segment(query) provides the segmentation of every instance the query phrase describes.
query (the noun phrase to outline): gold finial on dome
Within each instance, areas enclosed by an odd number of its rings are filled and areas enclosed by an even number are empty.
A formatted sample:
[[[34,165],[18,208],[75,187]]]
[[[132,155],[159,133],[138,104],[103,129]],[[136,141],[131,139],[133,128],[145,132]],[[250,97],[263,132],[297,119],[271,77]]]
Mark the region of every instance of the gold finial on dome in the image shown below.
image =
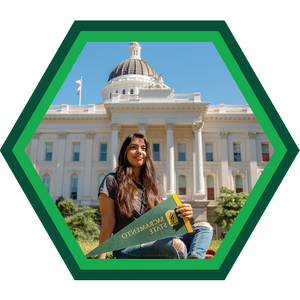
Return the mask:
[[[137,42],[131,42],[130,46],[131,45],[139,45],[139,43]]]

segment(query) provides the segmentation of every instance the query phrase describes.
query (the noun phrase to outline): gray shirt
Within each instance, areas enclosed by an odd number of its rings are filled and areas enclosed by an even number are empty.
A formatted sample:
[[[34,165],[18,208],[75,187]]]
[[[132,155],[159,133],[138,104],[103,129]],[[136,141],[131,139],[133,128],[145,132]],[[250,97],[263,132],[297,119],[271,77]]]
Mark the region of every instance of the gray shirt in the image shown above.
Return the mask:
[[[144,196],[144,187],[140,184],[138,182],[134,181],[139,190],[139,194],[137,200],[132,202],[132,216],[128,218],[128,217],[120,213],[116,200],[117,189],[116,186],[115,173],[108,173],[103,180],[99,188],[98,195],[102,193],[106,195],[111,199],[115,200],[115,209],[116,223],[113,231],[114,235],[116,233],[138,218],[146,212],[146,206]],[[167,198],[166,194],[162,186],[160,184],[161,192],[161,198]]]

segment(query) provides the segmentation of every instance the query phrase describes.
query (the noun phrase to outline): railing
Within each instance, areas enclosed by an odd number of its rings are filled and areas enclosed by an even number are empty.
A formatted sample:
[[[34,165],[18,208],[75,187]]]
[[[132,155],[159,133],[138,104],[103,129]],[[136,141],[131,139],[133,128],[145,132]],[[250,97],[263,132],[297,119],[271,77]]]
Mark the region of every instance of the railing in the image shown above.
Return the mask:
[[[226,108],[226,112],[232,113],[233,112],[247,112],[247,106],[245,105],[246,106],[236,105],[227,105]]]
[[[61,112],[62,106],[60,105],[53,105],[49,107],[47,112],[56,113],[57,112]]]
[[[210,105],[208,108],[208,112],[219,112],[219,105]]]
[[[139,96],[138,94],[134,94],[126,95],[120,94],[119,96],[119,100],[122,101],[139,101]]]
[[[213,113],[253,113],[249,105],[229,105],[222,104],[218,105],[210,105],[208,108],[208,114]]]
[[[173,100],[176,101],[194,101],[194,94],[173,94]]]
[[[83,105],[82,106],[76,105],[56,105],[50,106],[46,114],[85,114],[94,113],[101,114],[101,113],[105,114],[106,112],[105,108],[101,105],[94,105]],[[208,108],[207,113],[210,114],[220,113],[221,114],[227,113],[231,114],[238,113],[253,113],[249,105],[229,105],[221,104],[219,105],[210,105]],[[174,102],[187,101],[194,101],[195,98],[193,94],[177,94],[173,96]],[[118,95],[119,102],[139,101],[139,95]],[[108,99],[103,102],[111,102],[111,99]]]
[[[104,100],[104,103],[115,102],[121,102],[136,101],[140,101],[141,99],[139,94],[128,95],[118,94],[113,94],[111,98],[107,99]],[[194,101],[201,102],[200,95],[200,93],[195,93],[197,94],[173,94],[172,96],[172,100],[175,102],[190,101]]]
[[[82,106],[76,105],[52,105],[54,106],[50,106],[46,114],[70,114],[68,113],[74,114],[91,113],[95,113],[95,112],[99,113],[104,112],[102,113],[106,113],[102,106],[100,109],[100,105],[80,105]]]
[[[75,111],[77,111],[88,110],[89,106],[85,105],[79,105],[81,106],[77,105],[69,105],[69,112],[70,110]]]

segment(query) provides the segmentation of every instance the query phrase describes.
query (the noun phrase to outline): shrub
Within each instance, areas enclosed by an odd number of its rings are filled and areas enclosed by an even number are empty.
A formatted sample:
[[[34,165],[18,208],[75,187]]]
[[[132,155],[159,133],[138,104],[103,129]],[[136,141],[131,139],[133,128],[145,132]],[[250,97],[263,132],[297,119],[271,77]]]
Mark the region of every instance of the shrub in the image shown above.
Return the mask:
[[[75,213],[73,212],[78,211],[78,205],[74,205],[72,199],[63,200],[63,202],[60,198],[56,201],[59,201],[57,205],[57,206],[59,210],[63,216],[65,215]]]
[[[82,240],[99,239],[100,230],[98,225],[95,221],[96,217],[95,218],[96,209],[91,209],[83,211],[70,216],[65,216],[65,220],[68,226],[76,239],[77,240]]]
[[[229,189],[225,187],[220,187],[220,193],[224,195],[217,198],[218,206],[214,209],[214,213],[219,217],[215,220],[215,224],[222,228],[226,228],[228,230],[221,234],[223,239],[227,233],[232,225],[237,216],[249,195],[243,192],[239,193],[235,193],[234,191]]]
[[[64,200],[63,196],[60,196],[55,202],[55,203],[58,208],[58,204],[62,201],[64,201]]]
[[[72,233],[77,240],[86,240],[99,239],[100,229],[99,231],[99,226],[101,223],[101,215],[99,209],[94,209],[88,206],[80,206],[73,204],[73,199],[68,199],[64,201],[60,200],[57,206],[65,220]]]

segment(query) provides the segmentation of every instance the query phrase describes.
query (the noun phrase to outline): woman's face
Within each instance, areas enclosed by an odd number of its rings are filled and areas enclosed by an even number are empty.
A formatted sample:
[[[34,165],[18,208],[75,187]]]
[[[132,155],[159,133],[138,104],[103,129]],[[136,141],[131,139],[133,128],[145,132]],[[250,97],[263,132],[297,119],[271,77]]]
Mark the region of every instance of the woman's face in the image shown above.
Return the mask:
[[[135,137],[133,137],[128,147],[127,154],[127,159],[131,166],[140,168],[145,164],[147,155],[147,150],[146,145],[143,139]]]

